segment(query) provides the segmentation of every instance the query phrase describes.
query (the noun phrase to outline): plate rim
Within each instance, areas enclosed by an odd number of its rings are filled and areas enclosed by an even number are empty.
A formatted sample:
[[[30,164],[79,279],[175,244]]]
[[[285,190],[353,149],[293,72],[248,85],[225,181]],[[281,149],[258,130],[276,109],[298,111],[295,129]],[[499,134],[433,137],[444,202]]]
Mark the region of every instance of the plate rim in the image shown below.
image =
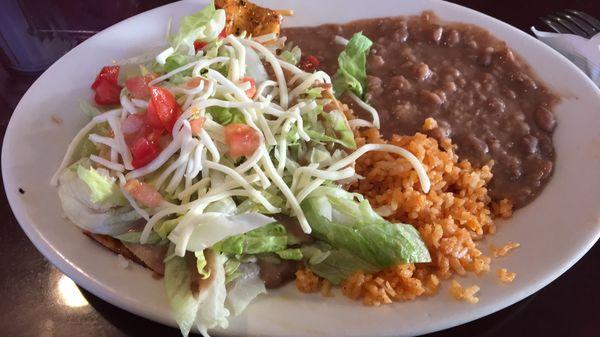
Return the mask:
[[[55,266],[65,274],[74,280],[78,285],[102,299],[122,309],[135,314],[169,326],[176,327],[171,317],[159,315],[153,309],[143,306],[138,306],[121,296],[108,285],[88,274],[65,256],[61,254],[60,249],[47,240],[33,221],[29,221],[24,205],[15,191],[16,185],[8,178],[10,170],[7,166],[6,161],[2,160],[1,167],[5,193],[12,211],[20,226],[37,249]],[[577,252],[536,282],[528,285],[521,292],[511,292],[508,296],[490,303],[480,305],[475,315],[464,315],[451,321],[434,322],[426,327],[414,331],[419,334],[433,332],[453,327],[482,318],[505,308],[527,297],[545,287],[567,271],[585,255],[600,238],[600,227],[598,227],[594,236],[590,236],[583,246]],[[54,66],[63,58],[77,50],[85,48],[90,41],[95,38],[126,25],[139,16],[148,15],[153,12],[159,11],[166,7],[183,5],[184,1],[163,5],[141,13],[114,24],[98,33],[69,51],[39,76],[22,97],[12,114],[4,136],[2,148],[2,158],[8,157],[10,152],[7,145],[11,145],[13,135],[16,131],[13,120],[15,116],[26,112],[21,112],[24,99],[33,87],[44,81],[45,77]],[[600,98],[600,90],[584,73],[561,54],[523,31],[509,24],[488,15],[461,5],[443,1],[427,0],[437,6],[452,7],[484,17],[489,21],[523,37],[527,37],[527,41],[534,43],[539,47],[545,49],[545,53],[550,53],[560,57],[565,65],[571,68],[571,71],[579,72],[581,78],[587,80],[588,84],[595,88],[596,97]],[[224,331],[218,334],[228,335],[232,332]],[[595,222],[600,225],[600,218]]]

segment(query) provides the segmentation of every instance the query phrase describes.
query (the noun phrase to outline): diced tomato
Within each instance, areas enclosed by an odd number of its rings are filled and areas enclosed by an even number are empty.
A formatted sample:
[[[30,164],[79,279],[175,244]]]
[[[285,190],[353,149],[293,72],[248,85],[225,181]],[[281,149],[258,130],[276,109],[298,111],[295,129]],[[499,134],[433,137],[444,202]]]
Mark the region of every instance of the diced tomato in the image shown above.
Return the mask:
[[[228,144],[230,157],[236,158],[242,156],[249,157],[256,151],[260,144],[260,137],[256,130],[245,124],[234,123],[226,126],[224,130],[226,144]]]
[[[108,80],[100,80],[96,86],[94,99],[97,105],[112,105],[120,103],[120,96],[121,88],[118,84],[109,82]]]
[[[91,87],[95,92],[94,100],[99,105],[107,105],[118,104],[120,100],[120,94],[121,88],[118,84],[118,78],[120,67],[118,66],[104,66],[97,76]]]
[[[131,195],[135,199],[143,205],[152,208],[157,207],[162,203],[163,199],[161,195],[155,188],[150,185],[146,183],[139,182],[138,179],[128,180],[124,187],[125,191]]]
[[[171,131],[175,123],[181,114],[181,108],[177,103],[173,94],[165,88],[159,87],[150,87],[151,97],[147,110],[147,119],[149,124],[158,129],[163,128],[167,131]]]
[[[130,147],[133,159],[132,162],[132,166],[137,169],[146,165],[156,158],[161,152],[161,148],[158,141],[154,141],[149,139],[145,137],[140,137],[133,141],[133,143]]]
[[[91,87],[91,88],[95,90],[102,81],[107,81],[116,84],[118,84],[118,79],[120,68],[120,66],[116,65],[114,66],[106,66],[102,68],[100,72],[97,76]]]
[[[192,133],[192,134],[197,135],[199,135],[203,127],[205,122],[205,118],[203,117],[199,117],[201,118],[194,119],[189,121],[191,127]]]
[[[143,167],[156,158],[160,153],[164,147],[163,142],[163,135],[167,133],[161,123],[159,128],[153,127],[148,121],[147,114],[131,114],[124,121],[121,128],[125,141],[131,151],[133,159],[131,165],[135,168]],[[170,133],[167,136],[166,144],[170,142]]]
[[[121,126],[121,130],[124,135],[131,135],[137,133],[144,125],[146,121],[145,116],[141,114],[130,114],[124,121]]]
[[[154,106],[154,105],[151,100],[148,104],[146,112],[146,120],[148,124],[154,128],[159,129],[163,129],[164,127],[161,120],[158,115]]]
[[[302,56],[299,62],[298,67],[303,70],[307,72],[313,72],[319,68],[320,62],[316,57],[312,55],[307,55],[309,56]]]
[[[138,76],[131,78],[126,81],[125,85],[128,90],[134,98],[146,100],[150,98],[150,92],[149,83],[154,79],[155,75],[146,75],[144,76]]]
[[[194,77],[192,78],[186,82],[186,86],[188,89],[192,89],[197,87],[199,86],[201,81],[202,81],[202,78],[198,77]]]
[[[240,79],[241,84],[242,83],[249,82],[250,84],[250,88],[245,91],[246,95],[250,98],[254,97],[254,96],[256,93],[256,88],[255,81],[253,78],[249,77],[244,77]]]
[[[198,51],[204,48],[207,44],[206,42],[198,40],[194,41],[194,48],[196,53],[198,53]]]
[[[227,35],[226,28],[224,28],[220,33],[218,36],[219,39],[223,39],[227,37],[228,33]]]

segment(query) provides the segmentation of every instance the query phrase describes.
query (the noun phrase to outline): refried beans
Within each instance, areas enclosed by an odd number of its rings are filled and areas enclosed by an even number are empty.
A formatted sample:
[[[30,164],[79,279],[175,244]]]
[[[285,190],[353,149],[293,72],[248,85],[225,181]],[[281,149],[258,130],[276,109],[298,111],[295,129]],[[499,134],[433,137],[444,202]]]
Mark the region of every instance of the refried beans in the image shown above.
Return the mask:
[[[320,68],[332,75],[337,71],[337,57],[344,47],[335,42],[335,35],[350,39],[354,33],[361,31],[374,42],[367,60],[368,89],[365,99],[380,113],[381,131],[386,138],[394,134],[411,135],[421,130],[424,120],[432,116],[439,126],[428,133],[438,139],[450,137],[457,146],[458,155],[479,167],[493,160],[493,178],[490,184],[490,194],[494,200],[509,199],[518,207],[522,207],[534,199],[541,191],[551,175],[555,158],[552,136],[556,121],[551,109],[559,99],[537,79],[527,64],[502,41],[480,27],[459,23],[443,23],[430,12],[425,12],[419,16],[367,19],[344,24],[328,24],[316,27],[296,27],[283,29],[282,35],[289,37],[287,42],[301,47],[303,55],[314,55],[320,62]],[[363,112],[349,99],[342,98],[360,117]]]

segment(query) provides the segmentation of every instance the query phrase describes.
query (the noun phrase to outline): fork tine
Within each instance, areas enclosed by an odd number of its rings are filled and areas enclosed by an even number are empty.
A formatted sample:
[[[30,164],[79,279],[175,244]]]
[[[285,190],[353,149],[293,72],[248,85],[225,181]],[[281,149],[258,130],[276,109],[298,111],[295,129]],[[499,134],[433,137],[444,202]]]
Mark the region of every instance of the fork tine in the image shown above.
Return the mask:
[[[566,28],[571,34],[580,35],[578,36],[588,37],[588,34],[577,26],[569,21],[555,15],[551,14],[547,16],[550,20],[554,21]]]
[[[568,9],[564,11],[578,17],[594,28],[597,32],[600,32],[600,21],[584,12],[576,10],[570,9]]]
[[[558,33],[570,33],[566,28],[556,22],[553,21],[546,17],[541,17],[540,19],[549,27]]]
[[[597,32],[595,28],[588,24],[584,21],[578,17],[569,13],[563,12],[557,12],[556,15],[563,18],[568,21],[569,21],[585,32],[586,34],[587,35],[583,37],[591,38]]]

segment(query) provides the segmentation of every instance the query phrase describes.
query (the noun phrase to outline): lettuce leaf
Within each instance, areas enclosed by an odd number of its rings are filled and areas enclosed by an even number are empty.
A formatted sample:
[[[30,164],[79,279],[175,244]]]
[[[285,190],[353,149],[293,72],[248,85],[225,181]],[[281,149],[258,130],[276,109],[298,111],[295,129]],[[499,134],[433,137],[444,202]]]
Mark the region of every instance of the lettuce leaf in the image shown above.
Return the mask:
[[[152,62],[152,71],[159,74],[167,73],[172,71],[176,69],[197,59],[196,57],[185,55],[177,52],[165,58],[164,65],[157,62]],[[192,74],[193,68],[188,69],[180,72],[170,77],[168,81],[174,84],[180,84],[186,81]]]
[[[327,122],[333,129],[340,144],[350,149],[356,149],[356,144],[353,132],[350,128],[347,122],[345,117],[341,111],[335,110],[325,114],[325,119]]]
[[[204,251],[199,251],[194,253],[194,254],[196,258],[196,266],[199,274],[202,279],[206,279],[206,278],[210,277],[211,271],[211,270],[207,268],[207,261],[205,256]]]
[[[302,251],[298,248],[290,248],[279,251],[276,251],[275,254],[279,256],[281,259],[288,260],[301,260],[303,257]]]
[[[206,250],[206,267],[211,271],[211,276],[200,282],[197,294],[192,293],[193,269],[189,268],[185,257],[180,257],[173,254],[175,246],[171,244],[166,256],[173,256],[165,264],[164,282],[168,301],[174,316],[183,336],[187,337],[194,323],[203,335],[208,336],[207,330],[219,326],[223,328],[227,328],[229,312],[225,307],[226,294],[224,265],[227,259],[225,256],[219,255]]]
[[[245,123],[245,119],[241,111],[235,108],[227,108],[215,106],[207,108],[207,112],[212,116],[214,121],[222,125],[226,125],[234,123]]]
[[[171,231],[174,229],[181,220],[182,216],[173,219],[163,220],[159,221],[154,227],[154,231],[163,239],[166,239]]]
[[[354,92],[357,96],[362,97],[366,90],[366,59],[373,42],[360,32],[354,34],[344,49],[340,54],[338,58],[338,70],[334,76],[334,91],[336,96],[339,97],[347,90]]]
[[[302,97],[310,100],[314,100],[322,97],[322,91],[325,90],[324,88],[320,87],[311,87],[304,92]]]
[[[140,244],[141,231],[131,231],[120,235],[114,236],[117,239],[123,242]],[[152,231],[149,236],[145,244],[154,245],[162,245],[168,243],[168,241],[162,238],[154,231]]]
[[[287,249],[287,233],[283,225],[276,223],[272,223],[248,232],[244,234],[231,236],[213,245],[212,250],[231,255],[256,254],[281,251]]]
[[[429,253],[415,228],[406,224],[394,224],[385,220],[374,211],[367,200],[356,201],[353,194],[336,187],[319,187],[300,204],[313,230],[312,236],[329,244],[335,249],[341,249],[352,253],[352,255],[380,269],[401,263],[422,263],[431,261]]]
[[[264,281],[259,278],[260,269],[257,264],[253,263],[240,264],[236,272],[239,275],[229,288],[227,292],[226,302],[226,307],[236,316],[242,313],[250,302],[259,295],[266,293]]]
[[[242,275],[238,270],[240,266],[243,263],[237,259],[233,258],[229,258],[225,264],[224,267],[225,271],[226,279],[225,281],[226,285],[232,282]]]
[[[257,212],[263,214],[272,214],[260,203],[256,201],[252,198],[248,198],[241,203],[237,206],[236,213],[240,214],[252,212]],[[271,188],[267,188],[269,189],[261,191],[262,195],[274,206],[280,208],[285,207],[285,200],[281,196],[277,194],[277,191]]]
[[[341,111],[335,110],[328,112],[323,111],[323,106],[318,106],[315,109],[304,112],[302,116],[305,124],[305,131],[313,141],[320,143],[336,143],[350,149],[356,149],[356,144],[353,133],[346,121],[345,117]],[[292,134],[298,139],[297,132],[294,127],[288,135],[288,142]]]
[[[199,307],[196,317],[196,324],[198,329],[204,336],[208,336],[208,330],[216,327],[220,327],[224,329],[228,327],[228,318],[230,314],[229,310],[225,306],[225,302],[227,294],[225,283],[226,278],[225,273],[224,266],[228,258],[208,250],[206,253],[207,262],[212,274],[209,280],[209,285],[205,288],[201,290]]]
[[[58,195],[64,212],[68,219],[81,228],[97,234],[104,234],[112,236],[122,234],[128,231],[135,221],[141,218],[139,214],[129,206],[123,207],[107,202],[102,203],[92,202],[91,191],[88,185],[78,177],[76,168],[84,161],[82,160],[64,170],[59,177]]]
[[[284,61],[294,65],[297,65],[300,60],[301,56],[301,51],[299,47],[298,46],[294,46],[291,50],[287,50],[287,49],[281,52],[278,57]]]
[[[92,155],[98,155],[99,151],[98,147],[88,138],[89,133],[77,146],[71,159],[72,161],[76,161],[81,159],[88,158]],[[109,133],[108,127],[108,123],[100,123],[93,128],[90,132],[90,134],[94,134],[105,135]]]
[[[325,244],[316,242],[318,243],[302,248],[302,252],[307,261],[308,268],[318,275],[328,280],[333,284],[337,285],[358,270],[361,270],[367,273],[373,273],[381,269],[361,259],[347,250],[343,249],[331,249],[331,247]]]
[[[192,293],[191,288],[192,279],[185,258],[173,255],[174,245],[170,245],[167,256],[173,256],[165,264],[164,283],[168,301],[175,319],[180,329],[183,336],[187,337],[196,319],[200,303],[200,299]]]
[[[103,175],[93,168],[86,168],[81,165],[77,165],[77,174],[80,179],[87,184],[91,192],[90,196],[90,200],[95,203],[101,203],[116,206],[123,206],[128,204],[128,201],[127,201],[116,183],[116,179],[107,175]]]
[[[210,212],[197,214],[194,210],[190,210],[182,219],[179,224],[168,236],[169,240],[176,244],[176,253],[182,257],[186,250],[197,252],[211,247],[220,241],[231,236],[239,235],[262,227],[270,223],[274,222],[274,219],[258,213],[251,213],[236,215],[230,215],[222,213]],[[191,236],[185,233],[192,228]]]
[[[175,51],[181,50],[189,55],[193,55],[194,51],[193,43],[197,40],[208,42],[216,40],[221,32],[225,27],[225,13],[223,9],[216,10],[213,2],[201,10],[191,15],[183,17],[180,22],[178,33],[171,39],[171,44]]]

